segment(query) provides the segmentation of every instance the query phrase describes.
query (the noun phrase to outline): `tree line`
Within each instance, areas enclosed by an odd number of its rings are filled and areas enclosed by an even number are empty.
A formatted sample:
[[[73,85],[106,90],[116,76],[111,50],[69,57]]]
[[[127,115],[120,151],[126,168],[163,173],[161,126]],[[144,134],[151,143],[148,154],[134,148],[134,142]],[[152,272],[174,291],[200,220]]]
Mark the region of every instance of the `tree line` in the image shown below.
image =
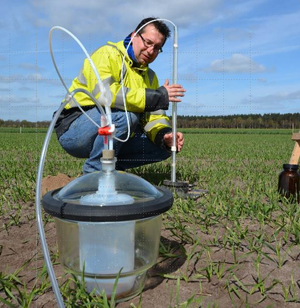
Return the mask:
[[[0,119],[0,127],[15,128],[48,128],[50,124],[50,121],[42,121],[32,122],[25,120],[19,121],[21,120],[4,120]]]
[[[238,115],[216,116],[178,116],[177,125],[180,128],[241,128],[243,129],[248,128],[253,129],[257,128],[264,129],[262,128],[273,129],[293,129],[300,128],[300,113],[289,113],[285,114],[273,113],[268,114],[242,114]]]
[[[268,114],[242,114],[238,115],[216,116],[182,116],[178,115],[177,120],[177,124],[178,128],[243,128],[241,129],[249,128],[253,129],[257,128],[278,129],[295,129],[300,128],[300,113],[289,113],[285,114],[275,113],[270,113]],[[7,127],[38,128],[46,128],[50,126],[50,121],[42,121],[32,122],[25,120],[4,120],[0,119],[0,127]]]

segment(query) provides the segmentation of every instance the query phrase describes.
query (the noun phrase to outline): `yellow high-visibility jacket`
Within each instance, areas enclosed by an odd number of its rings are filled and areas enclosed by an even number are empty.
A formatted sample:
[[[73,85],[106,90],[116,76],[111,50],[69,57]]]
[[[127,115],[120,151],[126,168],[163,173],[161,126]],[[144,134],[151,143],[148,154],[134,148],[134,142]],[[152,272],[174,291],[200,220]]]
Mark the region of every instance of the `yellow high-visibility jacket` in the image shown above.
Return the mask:
[[[162,136],[158,137],[158,132],[161,136],[163,131],[165,133],[171,131],[171,126],[169,120],[164,111],[168,109],[169,104],[168,91],[163,87],[159,87],[157,76],[148,66],[135,66],[133,62],[127,54],[125,57],[125,66],[123,70],[123,83],[125,91],[127,110],[131,112],[142,113],[142,124],[145,132],[150,140],[155,143],[161,143]],[[126,50],[122,41],[116,43],[108,42],[107,45],[101,47],[94,52],[91,57],[103,83],[109,85],[112,95],[112,103],[111,107],[124,110],[121,82],[122,66],[123,57]],[[100,90],[97,83],[97,79],[87,58],[79,74],[73,81],[69,91],[71,92],[78,88],[82,88],[90,92],[98,99],[100,95]],[[75,96],[76,101],[82,106],[90,106],[94,104],[90,97],[80,91]],[[77,106],[72,100],[66,106],[66,110]]]

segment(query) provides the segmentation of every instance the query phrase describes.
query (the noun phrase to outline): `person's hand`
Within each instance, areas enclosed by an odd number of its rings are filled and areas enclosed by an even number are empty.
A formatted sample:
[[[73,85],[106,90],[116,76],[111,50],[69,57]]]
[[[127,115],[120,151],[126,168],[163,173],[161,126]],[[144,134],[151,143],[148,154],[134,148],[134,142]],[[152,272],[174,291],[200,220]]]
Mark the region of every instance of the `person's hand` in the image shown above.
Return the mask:
[[[168,92],[169,100],[169,101],[174,102],[182,102],[180,101],[182,100],[177,97],[182,97],[184,96],[184,92],[186,92],[186,91],[181,85],[175,84],[169,85],[169,81],[167,78],[163,86],[165,87]]]
[[[177,142],[176,147],[177,145],[177,151],[180,152],[183,146],[184,142],[183,134],[181,132],[177,132]],[[172,143],[173,135],[172,133],[168,133],[164,135],[164,140],[165,144],[169,147],[172,147]]]

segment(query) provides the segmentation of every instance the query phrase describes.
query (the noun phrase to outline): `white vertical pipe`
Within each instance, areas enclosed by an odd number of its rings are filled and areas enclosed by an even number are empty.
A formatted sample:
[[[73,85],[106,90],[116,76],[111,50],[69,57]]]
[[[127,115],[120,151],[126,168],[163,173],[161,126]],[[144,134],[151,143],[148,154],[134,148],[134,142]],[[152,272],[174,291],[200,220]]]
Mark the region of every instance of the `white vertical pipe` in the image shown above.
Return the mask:
[[[171,176],[171,180],[172,182],[176,182],[176,158],[177,144],[176,140],[177,134],[177,103],[172,102],[172,131],[173,137],[171,151],[172,151],[172,155]],[[176,25],[174,25],[174,34],[173,55],[173,84],[177,84],[177,76],[178,56],[178,34]]]

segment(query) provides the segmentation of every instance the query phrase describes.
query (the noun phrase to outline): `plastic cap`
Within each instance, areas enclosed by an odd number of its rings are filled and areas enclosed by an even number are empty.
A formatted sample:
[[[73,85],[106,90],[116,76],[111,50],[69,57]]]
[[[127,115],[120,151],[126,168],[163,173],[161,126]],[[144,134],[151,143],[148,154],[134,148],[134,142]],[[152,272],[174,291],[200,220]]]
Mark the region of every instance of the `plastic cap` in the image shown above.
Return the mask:
[[[110,160],[114,159],[115,155],[115,154],[114,150],[103,150],[102,153],[102,158],[106,159],[110,159]]]

